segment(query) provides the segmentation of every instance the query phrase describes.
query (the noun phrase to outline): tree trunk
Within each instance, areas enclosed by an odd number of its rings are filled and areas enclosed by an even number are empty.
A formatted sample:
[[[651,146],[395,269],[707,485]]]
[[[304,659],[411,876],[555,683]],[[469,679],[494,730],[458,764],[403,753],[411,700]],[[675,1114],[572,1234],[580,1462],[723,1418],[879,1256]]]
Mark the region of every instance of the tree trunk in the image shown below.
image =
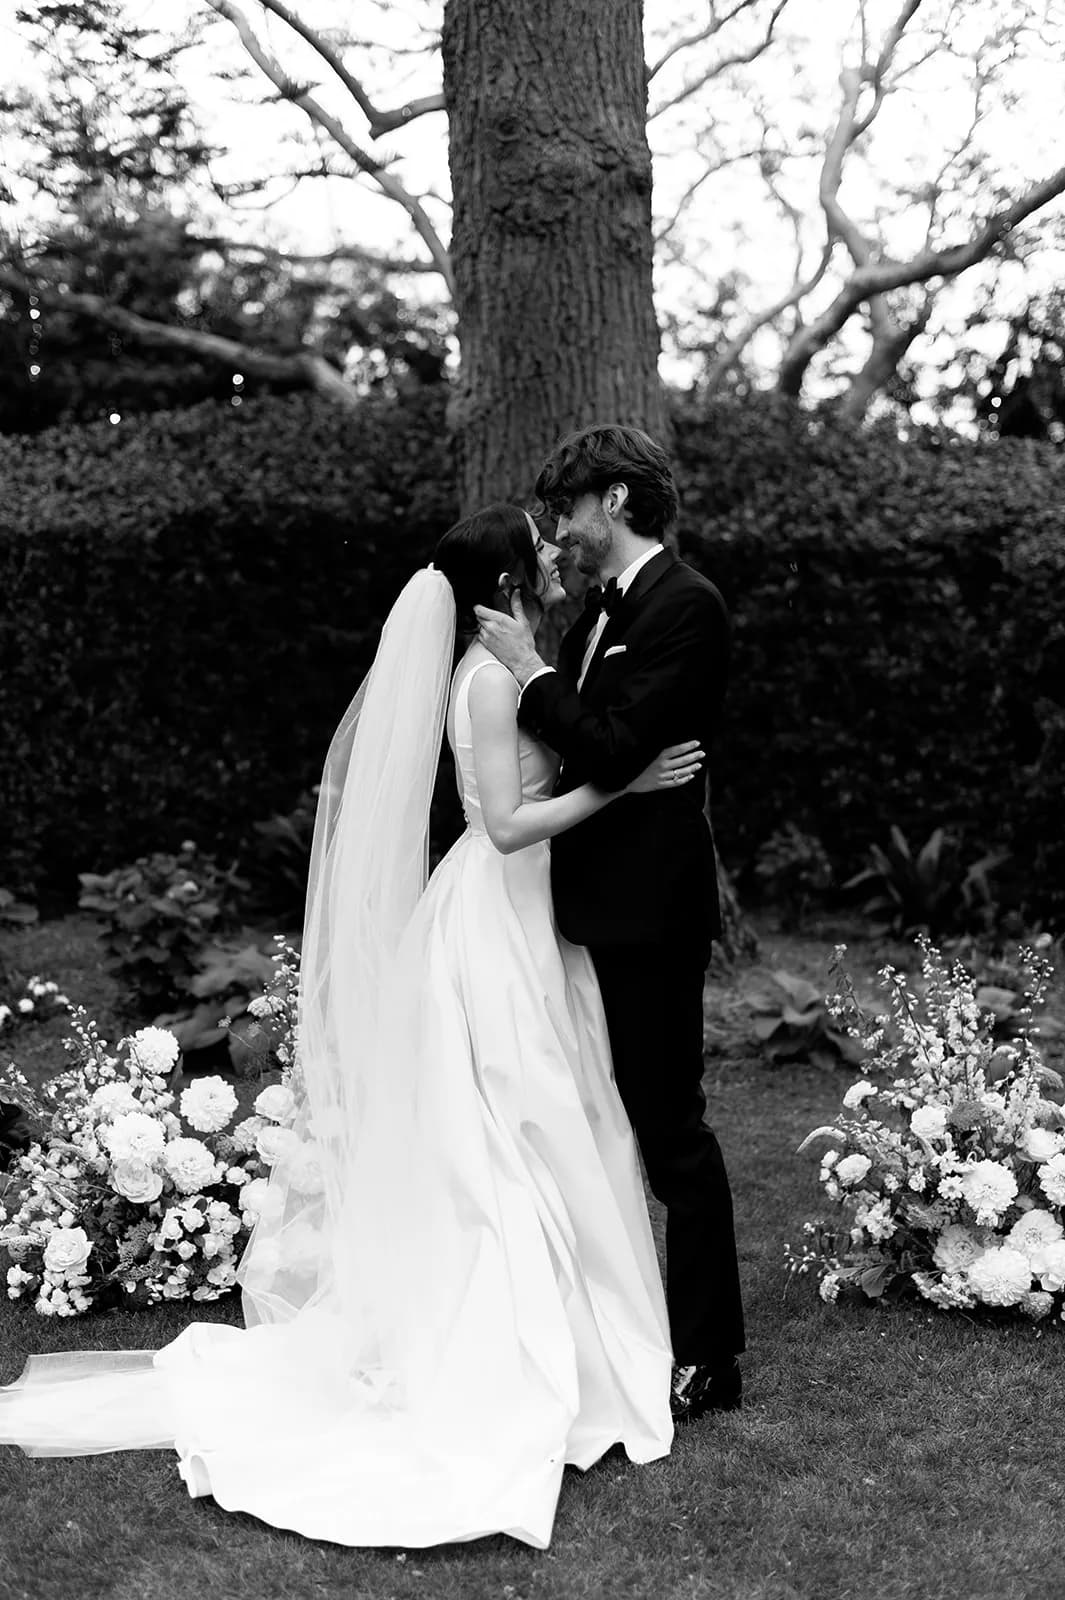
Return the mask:
[[[529,496],[540,462],[560,433],[599,420],[618,420],[643,427],[662,440],[666,434],[666,411],[657,372],[658,336],[652,297],[651,161],[646,135],[646,84],[639,0],[447,0],[443,33],[444,87],[450,122],[450,162],[454,197],[453,256],[462,371],[451,411],[464,508]]]

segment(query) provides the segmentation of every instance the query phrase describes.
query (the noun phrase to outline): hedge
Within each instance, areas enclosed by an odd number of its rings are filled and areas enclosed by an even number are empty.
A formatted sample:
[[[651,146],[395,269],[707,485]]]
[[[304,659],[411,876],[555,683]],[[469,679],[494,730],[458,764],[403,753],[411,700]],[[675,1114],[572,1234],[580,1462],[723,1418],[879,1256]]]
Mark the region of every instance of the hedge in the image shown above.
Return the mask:
[[[0,886],[69,895],[79,870],[101,870],[186,838],[233,855],[247,848],[254,821],[289,807],[318,774],[328,735],[372,655],[379,623],[402,582],[457,513],[441,390],[402,399],[369,398],[353,416],[304,395],[152,416],[140,421],[0,440],[0,711],[7,749],[0,767]],[[1034,915],[1065,911],[1065,854],[1060,817],[1065,761],[1065,455],[1054,446],[1012,439],[973,444],[926,432],[902,441],[889,428],[853,429],[764,399],[677,408],[677,461],[684,505],[681,551],[718,581],[734,609],[735,645],[727,717],[715,764],[715,813],[723,856],[741,871],[786,819],[821,836],[842,875],[896,822],[918,843],[939,823],[956,829],[974,854],[995,845],[1012,849],[1012,895]],[[444,785],[438,824],[441,844],[456,822]]]

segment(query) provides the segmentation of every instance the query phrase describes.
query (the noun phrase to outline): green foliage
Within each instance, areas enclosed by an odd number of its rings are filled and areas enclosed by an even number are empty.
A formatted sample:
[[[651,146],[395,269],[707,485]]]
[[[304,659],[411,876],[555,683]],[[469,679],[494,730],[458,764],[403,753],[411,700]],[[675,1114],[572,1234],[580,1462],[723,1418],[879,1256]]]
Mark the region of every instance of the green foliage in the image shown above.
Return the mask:
[[[295,796],[318,780],[331,732],[372,659],[381,620],[404,582],[456,514],[441,395],[426,391],[401,403],[371,399],[354,416],[303,395],[234,410],[208,405],[115,428],[104,425],[0,440],[0,587],[6,602],[0,625],[0,719],[5,729],[5,760],[0,767],[0,881],[20,892],[49,884],[68,893],[82,870],[101,871],[187,836],[222,858],[248,843],[254,821],[291,808]]]
[[[901,936],[924,930],[933,936],[981,929],[991,931],[996,921],[996,907],[989,876],[1008,859],[1008,852],[993,852],[965,865],[959,841],[940,827],[934,830],[924,845],[914,853],[901,830],[892,826],[888,846],[871,845],[869,852],[871,865],[842,885],[846,891],[873,890],[862,906],[865,914],[875,923]]]
[[[381,621],[403,583],[458,513],[442,391],[433,386],[395,398],[372,395],[351,415],[307,395],[193,409],[134,422],[0,440],[0,586],[8,603],[0,627],[0,712],[7,743],[0,775],[0,880],[23,899],[70,891],[80,870],[100,871],[188,835],[253,877],[273,920],[297,909],[312,790],[337,720],[371,661]],[[681,552],[722,586],[735,623],[731,679],[713,762],[715,831],[723,857],[749,893],[758,859],[803,879],[816,860],[786,866],[788,823],[823,841],[835,877],[852,876],[894,825],[912,842],[942,830],[964,841],[966,864],[997,849],[1011,852],[994,879],[997,900],[1028,924],[1065,916],[1065,834],[1059,822],[1065,779],[1065,547],[1057,508],[1065,502],[1065,455],[1042,442],[1008,439],[970,444],[941,434],[918,434],[903,443],[887,427],[851,428],[762,397],[679,409],[676,446],[684,515]],[[443,772],[433,810],[435,855],[459,827],[450,772]]]
[[[823,993],[809,982],[784,970],[774,970],[771,975],[772,988],[751,996],[755,1035],[771,1062],[807,1061],[821,1068],[844,1063],[853,1065],[861,1060],[863,1052],[853,1039],[833,1023]]]
[[[972,856],[1009,849],[1009,869],[996,875],[998,899],[1034,918],[1065,915],[1065,835],[1059,819],[1065,780],[1065,546],[1060,509],[1065,502],[1065,454],[1051,445],[1015,438],[968,443],[946,433],[917,431],[903,442],[889,426],[848,427],[824,412],[810,416],[773,397],[756,397],[743,404],[686,405],[677,420],[683,554],[718,583],[732,609],[734,630],[730,684],[713,765],[715,831],[725,859],[742,869],[786,819],[799,820],[826,842],[840,877],[855,872],[867,848],[896,825],[912,840],[941,827],[963,838]]]
[[[175,855],[159,852],[106,874],[82,873],[79,907],[97,913],[106,924],[102,934],[108,967],[128,985],[129,1002],[146,1016],[194,992],[199,959],[214,936],[235,921],[235,898],[245,885],[232,870],[223,871],[213,856],[200,852],[194,843],[187,840]]]
[[[820,839],[799,829],[795,823],[789,821],[772,835],[758,851],[754,865],[754,875],[763,891],[784,912],[785,926],[795,926],[800,924],[811,903],[823,895],[833,881],[831,863]]]
[[[255,842],[248,869],[255,905],[285,923],[295,925],[302,921],[305,891],[312,844],[319,784],[301,793],[291,810],[254,823]]]

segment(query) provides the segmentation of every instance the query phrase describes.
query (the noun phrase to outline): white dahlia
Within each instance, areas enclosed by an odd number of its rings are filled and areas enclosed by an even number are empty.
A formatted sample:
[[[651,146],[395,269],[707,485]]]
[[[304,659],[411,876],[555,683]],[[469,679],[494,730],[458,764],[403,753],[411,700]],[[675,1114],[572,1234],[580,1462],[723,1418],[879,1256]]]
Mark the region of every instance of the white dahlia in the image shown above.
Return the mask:
[[[1017,1195],[1017,1183],[1014,1174],[998,1162],[986,1159],[972,1164],[962,1173],[962,1194],[975,1213],[977,1223],[995,1225]]]
[[[1048,1200],[1055,1205],[1065,1205],[1065,1153],[1058,1153],[1038,1167],[1038,1175],[1041,1186]]]
[[[1026,1212],[1009,1231],[1006,1242],[1024,1255],[1034,1265],[1036,1259],[1048,1246],[1065,1238],[1065,1230],[1051,1212],[1037,1207]]]
[[[218,1132],[226,1126],[238,1108],[237,1098],[231,1086],[218,1075],[197,1079],[182,1092],[180,1099],[181,1112],[190,1126],[202,1133]]]
[[[1011,1306],[1019,1304],[1031,1288],[1031,1268],[1026,1257],[1008,1245],[986,1249],[971,1265],[968,1272],[969,1285],[982,1303],[993,1306]]]
[[[180,1053],[180,1047],[174,1034],[165,1029],[150,1026],[138,1030],[129,1041],[130,1054],[142,1069],[153,1074],[164,1075],[172,1069]]]
[[[164,1165],[176,1188],[183,1193],[194,1193],[217,1181],[221,1173],[221,1168],[210,1151],[201,1140],[185,1137],[179,1137],[170,1141],[166,1148],[163,1159]]]
[[[158,1120],[143,1112],[131,1112],[117,1116],[100,1134],[101,1139],[115,1161],[124,1161],[136,1157],[152,1163],[160,1157],[166,1143],[165,1131]]]
[[[970,1229],[960,1224],[950,1224],[943,1230],[936,1243],[933,1253],[934,1264],[945,1274],[957,1274],[966,1272],[981,1251],[982,1246]]]
[[[137,1110],[139,1103],[130,1085],[124,1082],[112,1082],[101,1085],[93,1091],[89,1102],[94,1111],[103,1116],[113,1116]]]

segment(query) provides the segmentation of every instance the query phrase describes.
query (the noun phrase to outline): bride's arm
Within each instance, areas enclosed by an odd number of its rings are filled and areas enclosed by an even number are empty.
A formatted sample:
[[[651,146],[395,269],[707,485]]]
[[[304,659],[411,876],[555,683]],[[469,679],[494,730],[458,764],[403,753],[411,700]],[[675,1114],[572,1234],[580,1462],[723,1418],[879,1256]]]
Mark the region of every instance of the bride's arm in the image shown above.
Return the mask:
[[[488,837],[499,852],[506,855],[556,836],[589,817],[629,790],[607,792],[587,784],[560,797],[528,802],[522,796],[517,719],[518,685],[506,668],[479,670],[469,685],[468,701],[472,728],[474,764],[482,812]],[[675,746],[654,761],[628,788],[645,792],[686,783],[699,769],[703,752],[688,746]]]

